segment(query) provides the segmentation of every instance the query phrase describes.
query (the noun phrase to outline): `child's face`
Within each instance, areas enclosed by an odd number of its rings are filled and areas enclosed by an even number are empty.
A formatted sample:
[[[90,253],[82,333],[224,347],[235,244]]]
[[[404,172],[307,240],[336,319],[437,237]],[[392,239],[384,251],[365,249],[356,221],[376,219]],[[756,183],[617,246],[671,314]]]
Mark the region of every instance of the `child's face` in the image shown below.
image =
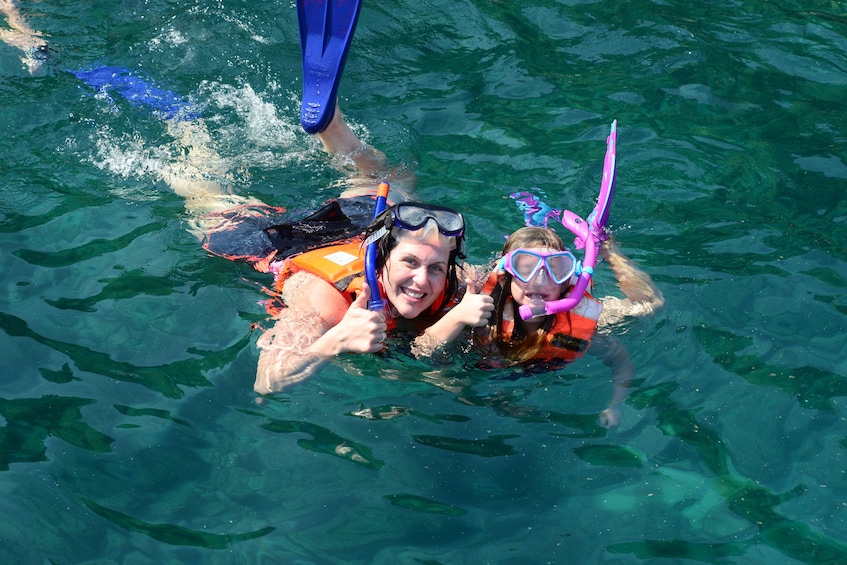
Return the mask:
[[[513,300],[520,306],[528,304],[535,300],[539,300],[547,302],[554,301],[559,299],[564,285],[555,283],[555,282],[543,266],[529,283],[525,283],[521,281],[516,277],[511,277],[511,286],[510,290]],[[526,250],[544,254],[559,251],[546,247],[531,247]]]

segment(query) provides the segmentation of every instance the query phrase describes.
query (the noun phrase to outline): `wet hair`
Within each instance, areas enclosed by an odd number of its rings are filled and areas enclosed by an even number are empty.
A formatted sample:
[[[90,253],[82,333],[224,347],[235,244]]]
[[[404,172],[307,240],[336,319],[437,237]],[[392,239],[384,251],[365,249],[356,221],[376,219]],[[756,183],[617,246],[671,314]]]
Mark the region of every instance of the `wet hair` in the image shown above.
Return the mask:
[[[515,249],[526,248],[549,248],[558,251],[564,251],[566,248],[561,238],[552,229],[540,227],[525,227],[516,231],[508,237],[503,249],[503,255]]]
[[[432,235],[437,235],[440,242],[452,241],[453,245],[448,258],[447,282],[440,305],[431,307],[430,314],[437,314],[446,307],[457,293],[458,287],[457,267],[461,261],[465,259],[464,248],[464,234],[457,237],[446,236],[440,233],[434,221],[430,220],[421,228],[413,232],[394,225],[393,205],[381,213],[366,229],[364,233],[365,239],[379,231],[384,229],[385,233],[378,240],[376,268],[377,274],[382,273],[388,258],[393,249],[399,244],[400,238],[403,234],[421,233],[424,238],[428,238]]]
[[[554,322],[554,316],[547,316],[541,328],[529,335],[523,321],[518,314],[518,309],[513,300],[514,326],[511,337],[505,335],[501,328],[505,308],[512,298],[511,294],[512,274],[505,272],[491,293],[495,306],[494,316],[491,317],[489,329],[492,339],[500,351],[508,360],[520,363],[530,360],[544,347],[549,331]],[[515,249],[528,248],[547,248],[561,252],[567,248],[556,232],[549,228],[537,227],[524,227],[516,231],[508,237],[503,249],[503,255]],[[567,292],[567,285],[562,285],[562,297]]]

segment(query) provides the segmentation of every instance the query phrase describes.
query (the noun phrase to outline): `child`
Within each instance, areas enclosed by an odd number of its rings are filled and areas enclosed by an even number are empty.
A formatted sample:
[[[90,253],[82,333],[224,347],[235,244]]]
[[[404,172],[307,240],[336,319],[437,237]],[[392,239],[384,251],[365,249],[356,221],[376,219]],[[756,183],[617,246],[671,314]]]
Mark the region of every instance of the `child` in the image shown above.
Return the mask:
[[[490,277],[483,291],[491,295],[494,302],[494,311],[487,327],[475,333],[475,346],[487,353],[486,364],[494,365],[498,356],[507,364],[524,365],[540,361],[556,361],[568,363],[580,357],[590,348],[613,371],[615,387],[609,406],[599,417],[603,427],[612,428],[620,422],[620,412],[617,406],[626,399],[634,370],[627,351],[616,341],[597,331],[627,317],[647,316],[662,308],[665,299],[649,277],[622,254],[616,242],[611,237],[600,245],[600,254],[610,265],[626,298],[607,297],[601,302],[587,292],[570,311],[522,320],[517,308],[538,301],[550,302],[565,297],[575,280],[576,258],[565,247],[560,237],[551,229],[543,227],[525,227],[516,231],[508,238],[496,270]]]

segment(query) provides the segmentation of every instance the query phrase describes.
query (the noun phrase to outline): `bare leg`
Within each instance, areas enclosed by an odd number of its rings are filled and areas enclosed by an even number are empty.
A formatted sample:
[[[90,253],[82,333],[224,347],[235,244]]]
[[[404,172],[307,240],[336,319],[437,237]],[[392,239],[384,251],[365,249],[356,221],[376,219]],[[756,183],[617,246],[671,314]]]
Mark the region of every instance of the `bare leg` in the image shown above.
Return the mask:
[[[344,183],[346,188],[341,194],[341,198],[375,194],[378,183],[382,181],[389,182],[392,188],[390,199],[395,202],[408,200],[408,194],[414,191],[417,177],[403,165],[391,168],[385,155],[380,151],[360,140],[345,121],[337,104],[336,109],[331,121],[325,130],[317,134],[326,152],[333,156],[340,168],[347,169],[348,164],[353,170]]]
[[[41,48],[46,48],[45,36],[31,28],[23,18],[17,8],[11,0],[0,0],[0,10],[5,16],[10,29],[0,28],[0,39],[5,43],[22,51],[21,60],[31,74],[37,72],[43,64],[47,57],[38,57]]]
[[[383,153],[368,145],[359,139],[343,118],[340,108],[337,104],[335,112],[328,126],[321,132],[317,134],[323,145],[326,152],[333,155],[341,155],[348,156],[354,163],[361,174],[370,175],[387,170],[388,165],[387,158]]]
[[[224,219],[215,212],[223,212],[247,205],[264,205],[258,199],[232,194],[229,188],[232,182],[232,176],[225,161],[216,151],[210,134],[203,119],[198,118],[191,120],[170,119],[166,121],[168,131],[174,138],[179,149],[177,158],[163,165],[159,172],[162,178],[176,194],[185,198],[185,207],[190,216],[189,230],[202,239],[208,231],[217,228]]]

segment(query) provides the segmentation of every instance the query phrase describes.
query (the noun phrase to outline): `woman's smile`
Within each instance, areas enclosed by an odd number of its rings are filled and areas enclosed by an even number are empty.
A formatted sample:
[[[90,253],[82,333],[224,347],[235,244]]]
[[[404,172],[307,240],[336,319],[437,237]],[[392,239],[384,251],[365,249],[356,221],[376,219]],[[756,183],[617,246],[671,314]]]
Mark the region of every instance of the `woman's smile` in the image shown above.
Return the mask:
[[[394,307],[400,316],[410,319],[417,317],[431,307],[446,286],[449,256],[451,250],[444,246],[410,237],[403,237],[398,240],[398,244],[390,253],[381,276],[381,280],[387,299]]]

